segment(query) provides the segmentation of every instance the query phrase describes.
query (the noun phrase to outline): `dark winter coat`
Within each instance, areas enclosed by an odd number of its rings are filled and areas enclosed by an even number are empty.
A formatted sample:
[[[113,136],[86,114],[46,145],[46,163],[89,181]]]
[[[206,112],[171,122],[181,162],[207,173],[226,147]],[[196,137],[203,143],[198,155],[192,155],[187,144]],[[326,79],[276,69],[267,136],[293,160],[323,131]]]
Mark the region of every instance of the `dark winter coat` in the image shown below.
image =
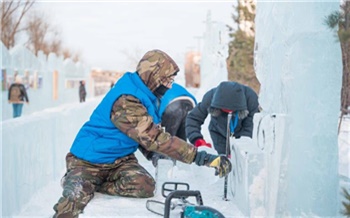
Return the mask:
[[[237,139],[242,136],[252,137],[253,127],[253,117],[256,112],[259,112],[258,96],[250,87],[234,82],[222,82],[219,86],[208,91],[204,96],[202,100],[188,115],[186,121],[186,135],[190,142],[194,144],[197,139],[204,137],[201,133],[201,127],[210,111],[214,109],[226,109],[236,111],[242,111],[246,110],[250,113],[243,119],[239,119],[236,127],[234,130],[234,135]],[[208,128],[215,148],[219,154],[225,154],[227,127],[227,113],[221,112],[215,116],[211,115],[211,119]],[[231,117],[234,121],[235,116]]]
[[[24,101],[29,102],[29,99],[25,88],[23,84],[19,83],[13,83],[10,87],[8,93],[8,101],[11,103],[16,103],[16,104],[20,103],[24,103]]]
[[[86,91],[85,86],[82,82],[80,82],[79,91],[79,95],[80,99],[85,99],[86,95]]]

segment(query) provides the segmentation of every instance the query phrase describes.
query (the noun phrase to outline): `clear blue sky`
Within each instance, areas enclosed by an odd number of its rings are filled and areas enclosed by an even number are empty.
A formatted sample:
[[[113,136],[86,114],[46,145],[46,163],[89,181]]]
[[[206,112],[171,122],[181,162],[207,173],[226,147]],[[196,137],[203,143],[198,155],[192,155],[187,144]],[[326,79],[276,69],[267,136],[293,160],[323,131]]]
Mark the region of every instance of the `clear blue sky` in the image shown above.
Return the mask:
[[[179,64],[183,64],[185,52],[191,49],[197,49],[199,43],[196,37],[202,36],[205,30],[205,23],[207,13],[210,9],[212,20],[222,22],[231,26],[235,26],[231,17],[234,12],[233,5],[236,1],[209,1],[205,2],[193,1],[182,1],[178,2],[170,1],[108,1],[100,2],[74,1],[60,1],[50,2],[47,1],[43,2],[38,2],[38,6],[47,13],[52,23],[58,26],[62,33],[64,44],[69,46],[72,50],[80,51],[85,62],[89,67],[125,71],[125,70],[134,71],[135,60],[139,59],[146,51],[156,48],[168,52]]]

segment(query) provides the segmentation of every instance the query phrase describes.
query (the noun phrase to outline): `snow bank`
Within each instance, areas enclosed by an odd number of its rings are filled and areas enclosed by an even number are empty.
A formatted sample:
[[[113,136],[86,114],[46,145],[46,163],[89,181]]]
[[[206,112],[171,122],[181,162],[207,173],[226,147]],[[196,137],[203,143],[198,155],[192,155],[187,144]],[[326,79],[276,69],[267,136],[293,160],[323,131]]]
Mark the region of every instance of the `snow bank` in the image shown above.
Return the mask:
[[[29,199],[33,194],[50,182],[59,180],[62,175],[62,171],[65,163],[64,159],[76,134],[81,126],[89,117],[95,107],[101,99],[97,99],[93,99],[81,104],[77,103],[63,105],[59,107],[47,109],[43,111],[37,112],[29,116],[23,116],[19,118],[7,120],[1,123],[2,129],[2,191],[2,216],[11,216],[19,212],[21,208]]]

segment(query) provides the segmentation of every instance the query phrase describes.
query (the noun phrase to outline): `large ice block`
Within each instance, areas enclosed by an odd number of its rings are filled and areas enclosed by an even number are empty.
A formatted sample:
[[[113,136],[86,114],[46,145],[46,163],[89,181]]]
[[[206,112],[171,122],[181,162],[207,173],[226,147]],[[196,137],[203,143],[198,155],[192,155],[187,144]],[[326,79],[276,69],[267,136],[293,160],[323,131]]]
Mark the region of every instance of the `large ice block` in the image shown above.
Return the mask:
[[[258,1],[256,17],[255,60],[257,76],[261,84],[261,89],[259,97],[260,104],[266,113],[285,114],[285,121],[283,138],[275,148],[281,149],[279,159],[274,158],[267,162],[267,178],[273,179],[267,182],[268,186],[269,205],[267,215],[272,216],[303,216],[307,217],[324,216],[332,217],[339,216],[339,192],[337,130],[340,109],[341,69],[342,60],[339,41],[336,40],[334,32],[330,31],[324,23],[325,17],[335,11],[339,10],[340,1],[314,1],[302,2],[298,1],[280,2],[263,2]]]

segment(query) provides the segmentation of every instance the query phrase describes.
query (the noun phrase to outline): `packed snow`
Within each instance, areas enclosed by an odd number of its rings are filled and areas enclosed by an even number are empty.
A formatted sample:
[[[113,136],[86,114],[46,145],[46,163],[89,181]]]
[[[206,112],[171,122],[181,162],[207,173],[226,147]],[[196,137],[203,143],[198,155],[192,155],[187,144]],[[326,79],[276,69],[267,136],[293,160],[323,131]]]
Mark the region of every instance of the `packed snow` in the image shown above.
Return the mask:
[[[200,190],[205,205],[217,209],[227,217],[254,216],[275,216],[330,217],[341,216],[341,187],[349,187],[350,133],[350,117],[343,118],[339,136],[337,131],[339,115],[341,76],[341,56],[339,43],[334,40],[334,35],[321,22],[324,17],[340,6],[338,2],[283,2],[257,2],[255,63],[257,75],[262,85],[259,97],[263,112],[254,116],[254,130],[253,139],[232,140],[231,148],[238,149],[232,160],[233,170],[229,177],[229,201],[222,200],[224,180],[214,176],[214,169],[178,163],[173,167],[169,161],[163,160],[158,173],[157,194],[153,199],[165,202],[159,191],[161,184],[166,181],[178,181],[190,183],[191,190]],[[51,217],[54,212],[52,208],[61,195],[60,179],[65,173],[65,157],[76,134],[102,98],[89,98],[84,104],[72,103],[17,118],[2,121],[2,211],[4,216],[19,217]],[[227,42],[225,38],[216,39],[226,35],[222,25],[214,25],[209,27],[213,34],[206,34],[203,58],[205,62],[202,66],[203,88],[190,90],[200,101],[204,93],[226,78],[225,65]],[[89,203],[81,217],[159,217],[146,209],[146,200],[104,195],[96,193],[95,198]],[[140,153],[136,153],[140,163],[155,177],[155,168]],[[207,119],[202,128],[205,139],[210,141]]]
[[[173,166],[171,161],[167,160],[161,160],[158,175],[156,196],[151,198],[165,203],[165,199],[161,194],[161,186],[165,181],[178,182],[187,182],[190,186],[190,190],[199,190],[202,195],[204,205],[215,208],[222,212],[226,217],[243,216],[240,210],[230,201],[223,201],[224,185],[224,179],[214,176],[214,170],[210,168],[197,166],[194,164],[190,165],[179,162],[176,162],[176,166]],[[146,209],[146,201],[149,199],[140,199],[111,196],[97,193],[85,209],[83,214],[79,217],[160,217]],[[62,192],[59,179],[56,179],[41,189],[31,197],[29,203],[23,206],[22,210],[17,217],[48,217],[53,215],[53,206],[58,200]],[[155,177],[155,168],[150,161],[146,160],[140,152],[137,152],[136,155],[140,163]],[[55,113],[62,113],[68,109],[71,105],[56,109]],[[203,127],[205,138],[211,141],[206,127]],[[95,104],[101,100],[101,97],[90,101],[86,104]],[[200,148],[212,153],[217,153],[212,148]],[[196,203],[195,199],[189,198],[192,203]],[[63,168],[60,174],[64,175],[65,171]],[[64,163],[64,156],[61,156],[62,163]],[[81,109],[81,104],[75,105]],[[180,215],[175,213],[174,218]]]

